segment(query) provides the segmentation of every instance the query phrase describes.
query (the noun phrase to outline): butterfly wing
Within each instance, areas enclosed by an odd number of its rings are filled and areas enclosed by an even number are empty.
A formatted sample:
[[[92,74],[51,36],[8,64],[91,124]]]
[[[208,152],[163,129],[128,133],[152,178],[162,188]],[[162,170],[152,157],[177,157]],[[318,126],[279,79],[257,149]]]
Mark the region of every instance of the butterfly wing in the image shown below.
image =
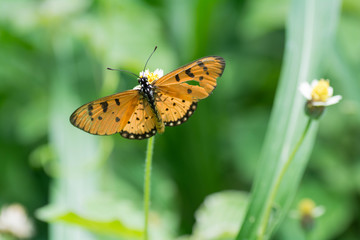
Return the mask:
[[[167,126],[176,126],[186,122],[196,109],[197,107],[197,102],[190,100],[186,100],[163,93],[159,93],[156,102],[156,106],[160,116],[166,127]]]
[[[127,91],[102,98],[84,105],[77,109],[70,117],[70,122],[75,126],[89,133],[99,135],[108,135],[120,132],[123,137],[131,139],[143,139],[148,138],[156,134],[157,130],[156,125],[162,123],[168,126],[174,126],[179,125],[187,120],[193,113],[196,109],[199,100],[207,97],[216,87],[216,81],[217,77],[221,76],[225,67],[225,62],[223,58],[214,56],[199,59],[176,70],[153,82],[156,98],[156,110],[152,109],[147,99],[144,98],[137,89]],[[159,120],[159,114],[162,118]]]
[[[117,133],[124,129],[138,104],[139,100],[141,96],[137,90],[129,90],[127,91],[108,96],[91,102],[84,105],[79,108],[72,114],[70,118],[70,122],[75,126],[89,133],[97,135],[109,135]]]
[[[176,126],[181,124],[188,120],[189,117],[193,114],[197,107],[197,102],[209,96],[216,86],[216,79],[222,75],[225,67],[225,62],[223,58],[215,56],[210,56],[199,59],[172,72],[155,81],[154,84],[156,91],[156,107],[163,121],[166,126]]]
[[[224,70],[225,66],[225,61],[223,58],[216,56],[211,56],[209,57],[204,57],[177,69],[167,74],[161,78],[153,82],[153,84],[160,92],[165,93],[171,96],[190,101],[195,100],[199,100],[207,97],[213,91],[217,84],[216,79],[221,76]]]
[[[117,133],[120,133],[123,137],[131,139],[143,139],[148,138],[156,134],[156,119],[154,113],[146,99],[140,94],[138,90],[130,90],[99,99],[84,105],[77,109],[70,117],[70,122],[75,126],[89,133],[97,135],[109,135]]]
[[[138,101],[137,106],[134,111],[124,128],[120,133],[123,137],[131,139],[145,139],[155,135],[157,131],[156,126],[156,116],[151,108],[149,103],[145,98],[141,97]]]

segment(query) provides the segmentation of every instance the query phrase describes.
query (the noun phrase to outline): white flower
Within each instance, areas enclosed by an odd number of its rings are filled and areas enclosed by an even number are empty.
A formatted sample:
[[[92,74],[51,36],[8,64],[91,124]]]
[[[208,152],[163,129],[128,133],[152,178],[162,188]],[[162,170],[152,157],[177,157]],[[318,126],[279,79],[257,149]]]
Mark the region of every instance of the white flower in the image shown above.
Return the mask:
[[[302,94],[307,100],[311,101],[311,105],[314,106],[329,106],[338,103],[342,98],[343,97],[339,95],[333,96],[333,89],[329,84],[329,80],[323,80],[325,79],[316,80],[316,79],[312,81],[311,86],[308,82],[304,82],[300,84],[299,89]]]
[[[299,203],[296,210],[295,209],[289,212],[291,218],[299,220],[299,222],[304,231],[308,232],[312,230],[316,222],[316,218],[318,218],[324,214],[325,212],[325,207],[321,206],[317,206],[313,200],[308,198],[303,198]]]
[[[147,70],[140,72],[139,76],[142,77],[147,77],[149,83],[151,83],[156,80],[162,77],[163,75],[163,70],[161,69],[157,69],[153,72],[150,72],[149,69],[145,69]]]
[[[32,223],[29,218],[28,218],[25,210],[23,206],[19,204],[11,204],[13,205],[5,206],[3,207],[0,214],[0,232],[8,233],[18,238],[29,238],[33,235],[34,231]]]
[[[142,77],[147,77],[148,76],[150,72],[149,73],[149,69],[144,70],[146,71],[141,71],[139,74],[140,79]]]
[[[307,198],[305,198],[301,200],[298,206],[298,210],[300,214],[300,216],[310,216],[313,218],[317,218],[321,216],[325,213],[325,208],[322,206],[316,206],[315,202],[311,199]]]

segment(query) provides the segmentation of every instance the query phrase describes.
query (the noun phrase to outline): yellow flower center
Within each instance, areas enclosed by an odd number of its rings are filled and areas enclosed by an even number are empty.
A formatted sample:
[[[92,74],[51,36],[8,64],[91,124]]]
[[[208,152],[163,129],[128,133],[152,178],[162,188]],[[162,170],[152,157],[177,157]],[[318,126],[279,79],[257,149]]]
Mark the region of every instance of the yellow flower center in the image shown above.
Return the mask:
[[[151,71],[148,75],[147,73],[148,82],[151,83],[155,80],[157,80],[159,78],[158,74],[156,74],[152,72]]]
[[[328,80],[320,79],[317,84],[313,89],[311,93],[311,96],[313,101],[317,101],[326,102],[329,96],[328,92],[329,86],[329,82]]]
[[[310,200],[312,199],[305,199],[301,200],[299,204],[298,208],[302,216],[307,215],[312,215],[313,211],[314,211],[315,205],[314,201]]]

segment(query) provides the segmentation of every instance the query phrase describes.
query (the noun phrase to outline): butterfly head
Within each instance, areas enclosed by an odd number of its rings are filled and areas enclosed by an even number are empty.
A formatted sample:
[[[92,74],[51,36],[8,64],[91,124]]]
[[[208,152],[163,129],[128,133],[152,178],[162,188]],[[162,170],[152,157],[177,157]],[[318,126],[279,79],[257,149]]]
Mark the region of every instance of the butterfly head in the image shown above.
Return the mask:
[[[153,82],[158,79],[163,75],[163,71],[159,69],[157,69],[153,72],[150,72],[148,69],[145,71],[140,72],[138,80],[139,84],[139,85],[134,88],[138,90],[146,96],[151,98],[151,97],[153,94],[152,90],[153,88]]]
[[[140,87],[145,88],[143,87],[148,87],[150,83],[149,82],[147,77],[145,76],[140,76],[138,79],[138,80]]]
[[[145,80],[151,84],[152,83],[156,80],[162,77],[163,75],[163,70],[161,69],[157,69],[153,72],[150,72],[149,69],[145,69],[147,70],[140,72],[139,77],[139,81],[138,79],[140,86],[141,84],[140,80],[141,81],[143,81]]]

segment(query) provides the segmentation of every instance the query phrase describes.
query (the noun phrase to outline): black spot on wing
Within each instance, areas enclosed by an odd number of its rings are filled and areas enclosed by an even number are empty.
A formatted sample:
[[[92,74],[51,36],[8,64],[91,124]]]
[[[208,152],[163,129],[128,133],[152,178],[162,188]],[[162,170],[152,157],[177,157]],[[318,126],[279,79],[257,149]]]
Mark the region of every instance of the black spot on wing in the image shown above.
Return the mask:
[[[187,75],[192,78],[194,77],[194,75],[191,71],[191,68],[187,68],[189,69],[185,70],[186,75]]]
[[[117,104],[119,107],[120,103],[119,99],[115,99],[116,104]]]
[[[91,116],[93,115],[92,111],[93,109],[93,105],[92,104],[88,104],[88,115]]]
[[[106,101],[102,102],[100,104],[102,108],[104,113],[107,111],[108,107],[108,102]]]
[[[180,80],[179,76],[178,75],[177,73],[175,76],[176,81],[179,82]]]
[[[139,140],[145,139],[149,138],[153,136],[157,133],[156,127],[154,128],[148,132],[143,133],[139,134],[135,133],[131,133],[127,131],[121,131],[120,134],[123,137],[128,139]]]
[[[192,116],[194,112],[197,108],[197,102],[193,102],[190,106],[186,113],[180,118],[176,120],[172,121],[164,122],[165,126],[171,126],[169,127],[176,126],[177,126],[185,122]],[[176,115],[176,112],[175,113]]]
[[[197,63],[199,67],[203,68],[205,66],[203,62],[202,61],[198,61]]]
[[[204,63],[202,61],[198,61],[197,63],[200,68],[203,68],[204,72],[207,72],[208,71],[208,67],[206,67]]]

